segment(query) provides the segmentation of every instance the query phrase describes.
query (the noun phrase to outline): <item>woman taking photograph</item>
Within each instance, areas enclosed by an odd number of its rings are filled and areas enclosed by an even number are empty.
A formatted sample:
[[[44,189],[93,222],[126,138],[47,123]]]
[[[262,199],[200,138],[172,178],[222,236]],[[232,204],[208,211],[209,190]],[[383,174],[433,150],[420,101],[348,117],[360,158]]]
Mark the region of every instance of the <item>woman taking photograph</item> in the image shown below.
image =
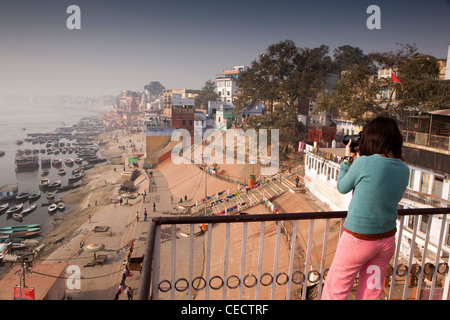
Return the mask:
[[[350,147],[351,141],[347,144],[344,160],[341,164],[337,182],[338,192],[345,194],[353,190],[352,196],[344,226],[344,231],[341,236],[336,250],[334,259],[326,278],[322,300],[347,300],[358,273],[360,274],[355,299],[359,300],[366,299],[375,300],[380,298],[386,269],[395,251],[395,240],[397,211],[398,205],[408,184],[409,178],[409,168],[401,159],[403,138],[395,120],[388,118],[378,117],[365,126],[362,131],[358,153],[353,152]]]

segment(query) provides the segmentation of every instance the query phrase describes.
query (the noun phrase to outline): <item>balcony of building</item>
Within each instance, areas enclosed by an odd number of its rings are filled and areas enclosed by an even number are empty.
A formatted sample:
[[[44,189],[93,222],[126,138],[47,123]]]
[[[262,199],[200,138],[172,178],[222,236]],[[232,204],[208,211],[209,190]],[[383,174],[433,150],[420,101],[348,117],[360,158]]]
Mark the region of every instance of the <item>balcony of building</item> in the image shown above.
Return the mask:
[[[450,124],[450,109],[440,110],[423,113],[413,116],[408,117],[405,129],[402,132],[404,139],[405,145],[441,153],[450,154],[450,146],[449,142],[450,138],[449,134]]]
[[[320,300],[324,282],[335,253],[336,246],[347,213],[343,211],[271,214],[239,214],[235,215],[159,217],[152,220],[147,240],[146,249],[138,291],[138,299],[174,300]],[[450,244],[449,223],[447,218],[450,208],[398,209],[396,250],[386,274],[381,299],[394,300],[448,300],[450,280],[448,274]],[[354,297],[352,292],[349,299]]]

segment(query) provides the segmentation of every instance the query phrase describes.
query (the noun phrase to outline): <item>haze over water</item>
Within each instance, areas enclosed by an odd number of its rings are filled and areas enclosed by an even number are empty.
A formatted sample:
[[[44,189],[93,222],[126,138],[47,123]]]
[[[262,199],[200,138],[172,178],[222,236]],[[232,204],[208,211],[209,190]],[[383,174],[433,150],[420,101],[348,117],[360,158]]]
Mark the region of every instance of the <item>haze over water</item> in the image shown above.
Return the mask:
[[[99,114],[98,110],[77,106],[61,106],[60,104],[24,103],[5,103],[3,100],[0,104],[0,149],[6,152],[5,156],[0,157],[0,186],[11,184],[18,184],[19,192],[24,191],[36,192],[39,191],[39,181],[41,178],[41,165],[37,170],[30,171],[16,172],[15,159],[17,149],[46,149],[45,144],[34,144],[24,141],[27,137],[27,133],[41,133],[54,132],[55,129],[61,127],[69,127],[78,122],[84,117],[94,116]],[[42,207],[40,203],[48,201],[45,195],[41,190],[41,198],[35,202],[37,205],[37,209],[24,217],[22,222],[18,222],[14,220],[5,213],[0,215],[0,227],[21,224],[42,224],[43,232],[48,231],[51,226],[52,216],[49,214],[46,206]],[[71,174],[71,170],[77,167],[68,168],[63,164],[67,171],[66,175],[62,177],[58,175],[56,168],[49,168],[50,173],[47,177],[52,181],[58,180],[62,180],[62,185],[67,185],[67,179]],[[39,153],[39,157],[61,158],[62,159],[71,158],[75,159],[77,154],[66,154],[50,155]],[[17,139],[25,142],[21,146],[16,144]],[[24,209],[30,205],[28,200],[24,204]]]

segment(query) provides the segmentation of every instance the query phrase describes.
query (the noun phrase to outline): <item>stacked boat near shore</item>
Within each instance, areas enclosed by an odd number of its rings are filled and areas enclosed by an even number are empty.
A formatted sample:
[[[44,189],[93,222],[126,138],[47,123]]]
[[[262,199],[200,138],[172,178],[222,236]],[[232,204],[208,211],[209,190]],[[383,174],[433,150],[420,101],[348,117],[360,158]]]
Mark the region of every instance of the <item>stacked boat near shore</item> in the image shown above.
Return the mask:
[[[27,238],[35,236],[40,234],[41,232],[41,225],[39,224],[30,224],[26,225],[17,225],[4,227],[0,227],[0,240],[19,238]]]
[[[6,185],[0,188],[0,201],[6,201],[8,200],[16,197],[18,190],[18,185],[16,184],[9,184],[11,185]]]
[[[40,170],[36,182],[39,191],[26,189],[30,188],[28,181],[23,185],[27,188],[22,190],[22,180],[32,176],[27,173],[17,177],[21,184],[11,184],[0,187],[0,215],[8,220],[22,221],[39,207],[48,207],[48,212],[51,217],[56,211],[65,211],[65,205],[55,194],[75,189],[81,186],[81,181],[85,175],[85,170],[91,169],[96,165],[108,160],[99,156],[99,148],[96,144],[95,139],[104,130],[100,122],[87,118],[72,127],[57,128],[54,132],[42,133],[28,133],[26,138],[17,141],[18,148],[16,152],[13,166],[16,165],[16,172]],[[38,229],[28,225],[5,227],[0,224],[0,244],[5,238],[15,237],[26,238],[40,233],[40,225]],[[55,174],[59,174],[60,178],[55,178]],[[5,154],[0,150],[0,157]],[[41,194],[44,201],[39,201]]]
[[[27,156],[21,156],[15,159],[15,163],[18,169],[23,169],[38,168],[39,166],[39,156],[35,155],[31,155]]]

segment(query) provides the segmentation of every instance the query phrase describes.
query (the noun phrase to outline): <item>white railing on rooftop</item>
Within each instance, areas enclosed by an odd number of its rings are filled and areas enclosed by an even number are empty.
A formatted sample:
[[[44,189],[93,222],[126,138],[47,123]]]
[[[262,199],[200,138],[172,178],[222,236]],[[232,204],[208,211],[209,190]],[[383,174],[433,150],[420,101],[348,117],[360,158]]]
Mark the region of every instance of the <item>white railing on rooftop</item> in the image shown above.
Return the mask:
[[[333,212],[322,212],[196,217],[161,217],[152,219],[138,293],[138,299],[229,299],[234,297],[238,299],[320,299],[323,284],[334,253],[329,241],[330,237],[340,234],[343,219],[347,216],[345,211]],[[382,298],[392,300],[448,299],[449,283],[448,270],[450,241],[447,218],[450,208],[428,208],[424,209],[398,209],[399,213],[396,251],[386,275]],[[241,238],[239,253],[230,251],[230,242]],[[263,260],[270,253],[272,263],[269,270],[263,268]],[[256,225],[259,233],[249,234],[249,225]],[[225,227],[224,235],[215,231],[222,223]],[[409,237],[409,248],[404,249],[404,235]],[[223,252],[218,252],[212,247],[221,242]],[[426,225],[421,217],[433,217]],[[318,236],[314,231],[315,224],[321,228]],[[308,234],[298,231],[301,223]],[[438,233],[431,236],[431,224]],[[249,247],[249,241],[257,241],[255,245]],[[199,231],[202,225],[208,231]],[[284,253],[284,260],[279,258]]]

